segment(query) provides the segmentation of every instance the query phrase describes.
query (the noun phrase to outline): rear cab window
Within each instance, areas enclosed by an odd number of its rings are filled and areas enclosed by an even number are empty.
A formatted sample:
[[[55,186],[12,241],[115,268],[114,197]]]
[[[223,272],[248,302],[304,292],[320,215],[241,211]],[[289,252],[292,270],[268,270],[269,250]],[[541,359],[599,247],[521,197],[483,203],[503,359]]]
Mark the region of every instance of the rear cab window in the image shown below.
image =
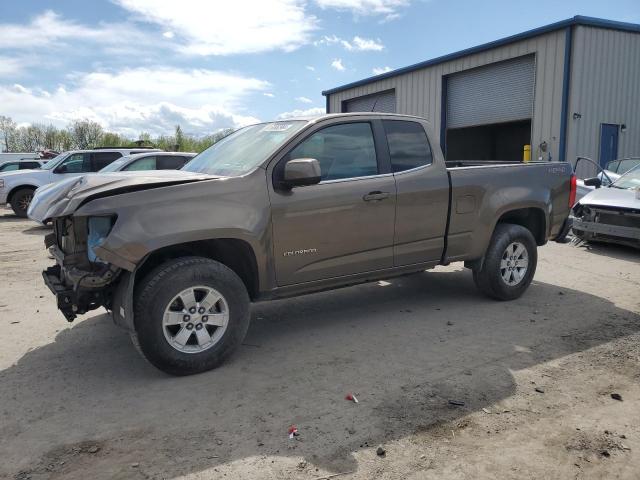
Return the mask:
[[[390,120],[383,120],[383,124],[388,144],[392,171],[396,173],[432,164],[433,158],[432,151],[425,131],[421,124],[412,121]]]

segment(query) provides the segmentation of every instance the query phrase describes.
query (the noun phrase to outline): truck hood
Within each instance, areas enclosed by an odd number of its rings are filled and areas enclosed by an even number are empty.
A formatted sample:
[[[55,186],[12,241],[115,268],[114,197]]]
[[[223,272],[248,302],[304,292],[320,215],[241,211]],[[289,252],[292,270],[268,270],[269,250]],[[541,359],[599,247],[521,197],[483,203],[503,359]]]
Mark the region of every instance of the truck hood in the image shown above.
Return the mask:
[[[71,214],[82,205],[92,199],[147,189],[218,178],[210,175],[174,170],[159,170],[157,171],[140,171],[87,174],[83,176],[70,178],[43,186],[37,189],[28,209],[28,217],[35,221],[42,224],[53,218]]]
[[[640,209],[640,200],[636,196],[637,194],[635,190],[631,189],[623,189],[611,187],[602,187],[594,190],[583,197],[579,202],[579,204],[597,207],[610,207],[630,209]]]
[[[18,170],[13,170],[5,172],[0,172],[0,178],[10,178],[14,176],[29,174],[39,173],[44,171],[40,169],[20,169]],[[45,170],[47,173],[49,172]]]

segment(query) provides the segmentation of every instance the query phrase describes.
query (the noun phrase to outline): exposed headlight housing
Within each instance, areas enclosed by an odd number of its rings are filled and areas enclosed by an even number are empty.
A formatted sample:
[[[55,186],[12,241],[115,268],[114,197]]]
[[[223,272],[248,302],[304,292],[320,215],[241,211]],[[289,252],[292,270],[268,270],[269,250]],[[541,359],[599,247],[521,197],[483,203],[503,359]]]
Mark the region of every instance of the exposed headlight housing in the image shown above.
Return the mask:
[[[90,262],[96,262],[105,263],[96,256],[95,248],[103,244],[115,223],[116,216],[94,216],[88,218],[87,223],[88,234],[87,239],[87,254]]]
[[[0,179],[0,189],[4,188],[4,180],[2,179]]]

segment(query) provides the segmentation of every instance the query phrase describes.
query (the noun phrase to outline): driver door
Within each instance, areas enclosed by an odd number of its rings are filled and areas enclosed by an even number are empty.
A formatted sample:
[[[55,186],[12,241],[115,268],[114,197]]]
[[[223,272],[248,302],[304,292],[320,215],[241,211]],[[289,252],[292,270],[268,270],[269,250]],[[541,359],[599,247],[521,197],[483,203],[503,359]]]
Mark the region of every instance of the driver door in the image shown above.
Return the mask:
[[[315,185],[296,187],[290,190],[275,190],[271,197],[276,277],[279,286],[290,285],[344,276],[392,267],[396,193],[394,177],[382,162],[376,147],[373,124],[367,121],[334,124],[317,130],[304,139],[279,161],[283,162],[300,158],[315,158],[321,166],[321,182]]]

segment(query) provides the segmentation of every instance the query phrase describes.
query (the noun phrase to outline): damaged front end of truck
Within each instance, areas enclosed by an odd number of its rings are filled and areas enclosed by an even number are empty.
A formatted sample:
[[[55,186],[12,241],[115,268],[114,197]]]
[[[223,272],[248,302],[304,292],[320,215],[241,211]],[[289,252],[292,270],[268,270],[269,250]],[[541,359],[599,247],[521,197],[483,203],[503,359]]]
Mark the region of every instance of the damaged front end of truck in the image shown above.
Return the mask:
[[[57,263],[42,272],[45,283],[56,297],[58,307],[68,321],[73,321],[77,316],[101,307],[113,311],[117,307],[115,299],[122,298],[122,291],[118,296],[118,287],[135,267],[134,263],[108,247],[111,232],[118,226],[119,200],[131,193],[190,183],[213,178],[209,176],[176,171],[160,171],[120,174],[107,174],[91,175],[60,182],[38,189],[31,203],[28,214],[31,219],[43,224],[50,224],[54,230],[45,237],[45,246]],[[139,208],[144,209],[144,200]],[[125,206],[129,203],[123,200]]]
[[[116,221],[116,216],[75,217],[71,215],[53,219],[53,232],[45,236],[45,244],[56,261],[56,265],[43,270],[43,277],[46,284],[56,297],[58,307],[68,321],[73,321],[77,315],[86,313],[102,306],[111,311],[114,288],[122,269],[99,259],[95,250],[101,245]]]

